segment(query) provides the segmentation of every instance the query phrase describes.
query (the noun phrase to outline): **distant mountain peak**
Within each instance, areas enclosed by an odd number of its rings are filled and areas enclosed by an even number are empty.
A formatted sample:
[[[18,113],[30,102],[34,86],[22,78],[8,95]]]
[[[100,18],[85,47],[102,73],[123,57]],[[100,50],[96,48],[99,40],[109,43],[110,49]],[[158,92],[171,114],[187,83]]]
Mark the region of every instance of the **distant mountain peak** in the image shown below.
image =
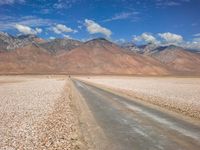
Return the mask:
[[[40,46],[52,53],[56,53],[60,51],[70,51],[70,50],[80,46],[83,43],[77,40],[67,38],[61,39],[61,38],[59,39],[55,39],[45,42],[41,43]]]
[[[109,41],[105,38],[101,37],[97,38],[95,38],[89,41]]]
[[[134,44],[136,43],[130,42],[125,42],[127,43],[123,43],[119,46],[127,50],[127,51],[136,52],[134,53],[139,53],[140,51],[140,49]]]
[[[28,35],[13,36],[8,34],[9,33],[0,32],[0,51],[10,51],[14,50],[18,48],[21,48],[31,43],[36,41],[37,40],[39,41],[40,39],[35,35],[28,34]]]
[[[26,35],[21,35],[17,36],[17,38],[21,39],[30,38],[28,39],[39,38],[34,34],[24,34]]]
[[[84,43],[87,45],[88,45],[95,46],[93,45],[100,46],[107,45],[111,45],[115,44],[110,41],[104,38],[96,38],[91,40],[90,40]]]
[[[181,47],[176,45],[170,44],[172,45],[168,45],[167,48],[170,49],[178,49],[176,48],[181,49],[183,48]]]
[[[104,42],[113,43],[111,42],[105,38],[99,37],[101,38],[96,38],[88,41],[84,43],[97,42]]]
[[[9,34],[5,32],[1,32],[0,30],[0,35],[3,36],[9,36]]]
[[[5,32],[0,32],[0,39],[12,38],[16,38],[15,37]]]

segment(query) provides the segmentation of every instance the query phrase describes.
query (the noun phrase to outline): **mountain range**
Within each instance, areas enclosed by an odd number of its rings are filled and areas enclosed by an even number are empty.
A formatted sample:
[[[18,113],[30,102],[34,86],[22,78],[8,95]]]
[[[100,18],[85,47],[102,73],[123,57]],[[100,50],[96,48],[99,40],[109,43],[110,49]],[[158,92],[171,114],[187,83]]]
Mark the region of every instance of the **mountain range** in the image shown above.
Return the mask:
[[[149,44],[141,46],[137,46],[132,43],[128,43],[120,45],[107,40],[103,38],[92,39],[92,40],[86,42],[82,42],[78,40],[64,38],[64,39],[45,40],[33,35],[26,35],[14,36],[0,32],[0,74],[87,74],[102,75],[100,74],[108,75],[112,74],[123,75],[200,75],[200,55],[197,51],[193,51],[185,49],[184,48],[172,45],[166,46],[158,46],[153,44]]]

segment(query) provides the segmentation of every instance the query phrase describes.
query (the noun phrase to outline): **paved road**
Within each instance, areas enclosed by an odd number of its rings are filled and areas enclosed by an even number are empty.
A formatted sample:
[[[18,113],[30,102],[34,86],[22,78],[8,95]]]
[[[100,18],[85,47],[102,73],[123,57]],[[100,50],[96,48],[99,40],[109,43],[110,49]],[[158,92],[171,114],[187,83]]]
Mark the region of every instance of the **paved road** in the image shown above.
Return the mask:
[[[135,101],[116,95],[93,86],[89,85],[77,80],[74,80],[75,85],[84,98],[89,108],[93,114],[96,120],[99,125],[103,130],[108,140],[112,143],[113,147],[110,149],[123,150],[200,150],[200,126],[196,126],[187,122],[160,111],[151,108],[143,105]]]

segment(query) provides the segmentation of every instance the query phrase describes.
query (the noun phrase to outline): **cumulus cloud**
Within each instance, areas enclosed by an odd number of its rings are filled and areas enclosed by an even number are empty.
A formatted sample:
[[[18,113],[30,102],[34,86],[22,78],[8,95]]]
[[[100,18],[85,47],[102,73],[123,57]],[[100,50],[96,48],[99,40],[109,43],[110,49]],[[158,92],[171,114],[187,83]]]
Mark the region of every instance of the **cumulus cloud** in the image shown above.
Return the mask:
[[[76,33],[77,31],[78,30],[74,30],[69,27],[65,26],[67,25],[59,24],[55,25],[57,26],[52,27],[52,32],[53,30],[56,34],[60,34],[72,32]]]
[[[141,35],[137,36],[135,36],[133,40],[136,42],[144,42],[157,44],[158,42],[154,36],[149,33],[142,33]]]
[[[198,34],[193,35],[196,37],[194,38],[190,41],[184,41],[182,36],[180,35],[175,34],[167,32],[168,33],[163,33],[157,34],[165,41],[160,43],[162,44],[160,45],[164,45],[168,44],[166,45],[172,44],[183,47],[189,49],[193,49],[200,50],[200,37],[199,37],[200,35]]]
[[[108,28],[103,27],[94,21],[92,20],[85,19],[85,25],[87,29],[87,31],[91,34],[93,34],[100,33],[108,37],[110,37],[112,33],[111,30],[107,29]]]
[[[20,33],[27,34],[37,34],[42,32],[42,29],[38,28],[32,29],[31,27],[19,24],[16,24],[15,27]]]
[[[183,41],[183,37],[180,35],[175,34],[173,33],[168,32],[164,33],[159,33],[158,35],[163,39],[165,43],[172,44],[181,43]]]
[[[174,33],[167,32],[165,33],[159,33],[154,36],[152,34],[148,33],[144,33],[138,36],[134,36],[134,42],[141,42],[152,43],[161,46],[171,45],[171,44],[179,46],[185,48],[189,49],[193,49],[200,50],[200,35],[199,33],[192,35],[195,37],[190,41],[185,41],[181,35],[174,34]]]
[[[0,0],[0,5],[11,5],[15,3],[24,3],[26,1],[24,0]]]

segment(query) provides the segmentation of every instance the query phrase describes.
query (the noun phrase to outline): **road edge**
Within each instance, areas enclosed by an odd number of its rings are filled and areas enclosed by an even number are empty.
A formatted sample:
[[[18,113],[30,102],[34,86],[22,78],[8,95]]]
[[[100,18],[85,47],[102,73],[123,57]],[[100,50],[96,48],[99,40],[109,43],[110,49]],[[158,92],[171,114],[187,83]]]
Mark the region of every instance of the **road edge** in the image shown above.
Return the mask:
[[[106,148],[109,144],[108,140],[106,136],[101,128],[96,121],[85,100],[81,94],[75,86],[74,83],[73,79],[69,79],[69,86],[70,92],[69,97],[73,102],[73,108],[76,113],[76,114],[79,124],[82,136],[83,139],[87,148],[85,149],[90,150],[99,150],[106,149]]]

